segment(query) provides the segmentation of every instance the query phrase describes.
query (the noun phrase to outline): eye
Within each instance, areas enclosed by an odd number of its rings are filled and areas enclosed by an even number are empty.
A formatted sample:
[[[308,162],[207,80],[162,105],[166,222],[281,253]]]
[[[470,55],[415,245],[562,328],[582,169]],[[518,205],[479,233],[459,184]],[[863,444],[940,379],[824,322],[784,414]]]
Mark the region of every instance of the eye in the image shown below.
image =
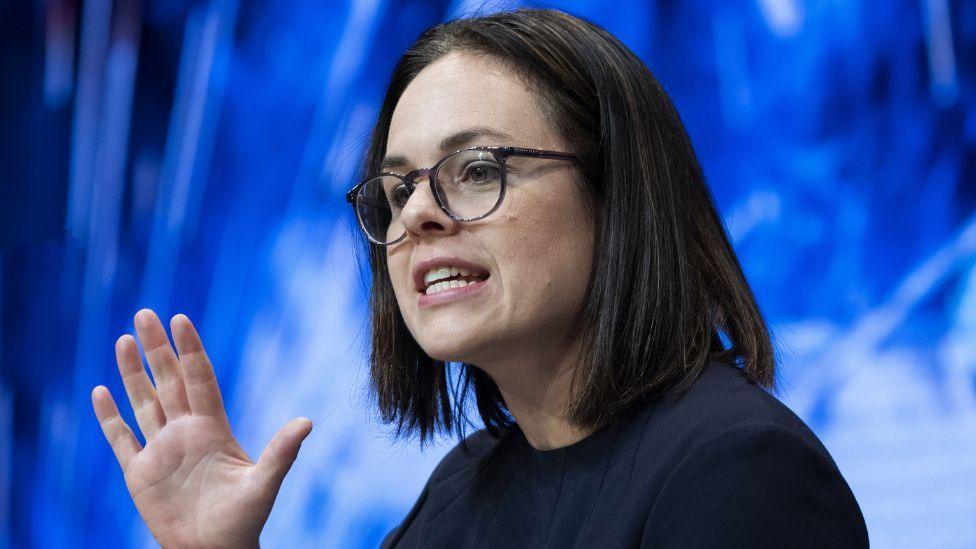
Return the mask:
[[[397,209],[402,209],[405,205],[411,194],[406,185],[401,184],[391,190],[389,199],[391,206]]]
[[[465,167],[460,180],[467,183],[482,184],[493,182],[499,180],[499,167],[496,163],[488,161],[478,161],[469,163]]]

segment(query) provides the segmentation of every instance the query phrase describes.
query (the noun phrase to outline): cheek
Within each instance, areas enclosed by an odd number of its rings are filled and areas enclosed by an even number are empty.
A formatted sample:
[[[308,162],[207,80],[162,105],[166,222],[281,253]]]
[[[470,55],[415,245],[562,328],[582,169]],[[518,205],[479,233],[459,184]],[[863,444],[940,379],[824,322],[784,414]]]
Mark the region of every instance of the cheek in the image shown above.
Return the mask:
[[[550,204],[546,207],[528,212],[512,212],[505,216],[506,226],[511,229],[504,242],[512,243],[504,252],[504,262],[508,267],[507,285],[512,291],[513,305],[520,308],[531,304],[533,308],[558,305],[575,306],[580,303],[590,275],[593,240],[591,228],[578,211],[579,206],[575,201],[570,203]]]
[[[407,254],[390,254],[387,259],[387,263],[388,275],[391,281],[397,301],[400,306],[401,313],[406,317],[408,307],[403,306],[409,299],[413,297],[413,285],[410,279],[409,264],[405,259],[401,259],[401,255],[405,258]]]

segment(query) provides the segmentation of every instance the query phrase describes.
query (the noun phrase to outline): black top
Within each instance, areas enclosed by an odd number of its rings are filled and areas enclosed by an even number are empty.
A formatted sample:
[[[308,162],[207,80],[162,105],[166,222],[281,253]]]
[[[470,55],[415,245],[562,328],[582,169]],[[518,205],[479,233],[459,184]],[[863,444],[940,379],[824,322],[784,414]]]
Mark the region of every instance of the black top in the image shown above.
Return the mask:
[[[755,548],[867,548],[868,536],[862,513],[850,489],[825,447],[797,415],[734,367],[712,361],[692,387],[679,399],[651,401],[632,415],[618,419],[570,446],[544,451],[532,448],[517,425],[497,440],[482,429],[466,439],[472,455],[464,453],[458,444],[437,466],[406,519],[383,539],[383,548],[532,547]]]

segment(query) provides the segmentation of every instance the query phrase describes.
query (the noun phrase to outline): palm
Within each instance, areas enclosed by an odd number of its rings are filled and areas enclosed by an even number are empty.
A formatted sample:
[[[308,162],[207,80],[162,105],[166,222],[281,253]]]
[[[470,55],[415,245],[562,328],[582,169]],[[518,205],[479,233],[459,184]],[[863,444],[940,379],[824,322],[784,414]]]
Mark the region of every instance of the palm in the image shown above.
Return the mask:
[[[217,530],[214,525],[228,525],[254,507],[254,491],[246,489],[247,472],[253,464],[233,438],[212,418],[184,417],[166,424],[144,450],[134,458],[125,472],[125,480],[134,502],[147,524],[156,525],[159,538],[187,539],[195,536],[204,541],[215,541],[230,533]],[[256,540],[260,529],[247,528],[256,523],[258,518],[252,511],[251,522],[234,526],[251,530],[252,537]]]
[[[139,425],[147,441],[143,449],[119,414],[113,399],[107,390],[94,389],[92,397],[96,415],[122,467],[127,487],[138,510],[156,539],[165,547],[207,547],[255,545],[282,481],[311,425],[305,420],[289,423],[276,434],[256,465],[243,451],[231,433],[213,371],[195,331],[186,316],[175,316],[170,326],[179,352],[177,357],[155,315],[148,310],[137,315],[137,330],[156,382],[154,387],[146,374],[132,337],[124,336],[115,344],[119,368]]]

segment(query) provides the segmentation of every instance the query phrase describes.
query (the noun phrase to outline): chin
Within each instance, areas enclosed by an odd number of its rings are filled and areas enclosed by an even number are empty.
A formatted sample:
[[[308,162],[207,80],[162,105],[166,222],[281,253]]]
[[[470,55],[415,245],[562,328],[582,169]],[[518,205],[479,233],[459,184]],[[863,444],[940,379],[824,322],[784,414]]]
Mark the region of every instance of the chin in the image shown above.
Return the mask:
[[[475,361],[485,343],[481,338],[475,339],[471,337],[471,331],[454,329],[455,330],[440,331],[430,330],[419,338],[415,338],[420,346],[428,356],[436,360],[448,362],[464,362],[471,363]]]
[[[438,361],[451,362],[468,362],[471,355],[468,347],[462,342],[454,341],[444,341],[442,340],[435,343],[426,341],[419,342],[420,346],[428,356]]]

